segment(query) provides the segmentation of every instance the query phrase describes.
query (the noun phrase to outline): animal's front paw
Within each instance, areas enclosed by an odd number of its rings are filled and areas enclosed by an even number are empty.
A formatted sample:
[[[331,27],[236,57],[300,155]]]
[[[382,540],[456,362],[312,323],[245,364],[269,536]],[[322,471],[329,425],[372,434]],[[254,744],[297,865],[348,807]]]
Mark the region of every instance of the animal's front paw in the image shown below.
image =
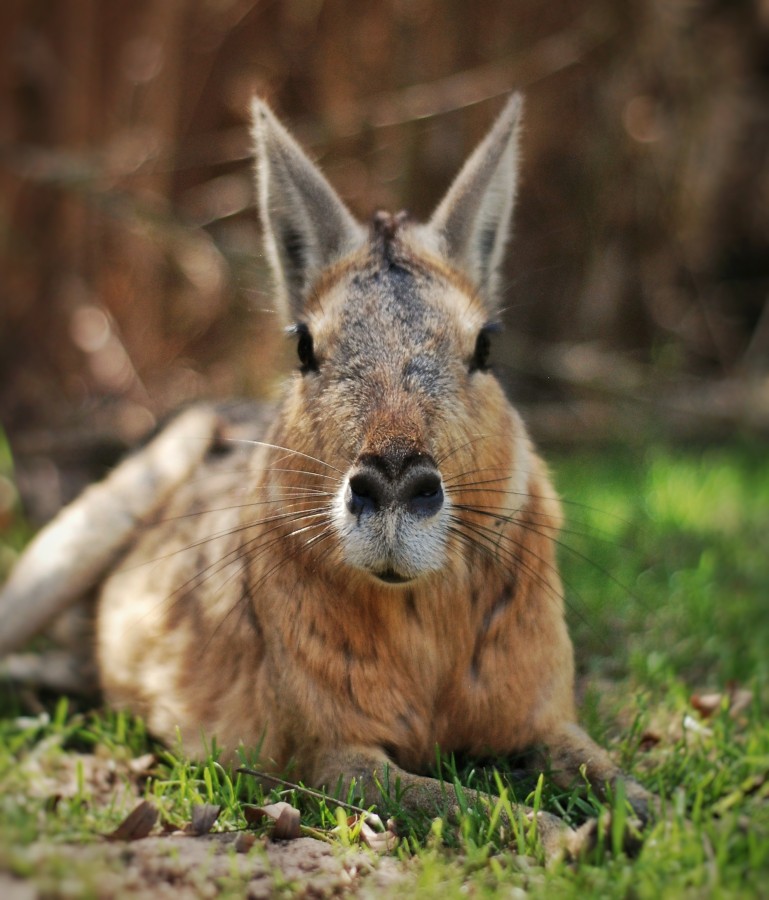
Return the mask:
[[[615,852],[620,851],[634,856],[639,850],[643,842],[642,831],[645,823],[639,818],[624,818],[617,832],[611,811],[605,810],[599,817],[589,819],[578,828],[572,831],[568,844],[568,858],[575,860],[583,857],[598,847]]]
[[[553,814],[543,811],[535,812],[531,809],[524,817],[529,821],[536,819],[537,831],[544,855],[546,865],[551,866],[563,860],[568,860],[574,858],[574,849],[577,845],[578,832],[571,828],[564,820]]]

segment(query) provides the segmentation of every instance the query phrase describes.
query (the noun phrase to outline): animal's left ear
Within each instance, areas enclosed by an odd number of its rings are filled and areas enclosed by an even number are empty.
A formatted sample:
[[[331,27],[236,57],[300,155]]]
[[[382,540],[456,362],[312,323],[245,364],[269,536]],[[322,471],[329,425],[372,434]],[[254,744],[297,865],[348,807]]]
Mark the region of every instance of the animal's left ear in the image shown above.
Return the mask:
[[[489,305],[495,306],[499,269],[510,230],[518,177],[518,145],[523,97],[516,93],[510,99],[490,131],[469,158],[430,220],[428,227],[437,239],[440,248],[450,262],[465,272],[477,286]]]
[[[293,322],[299,320],[309,290],[323,269],[361,243],[365,234],[326,179],[261,99],[255,97],[252,104],[253,127],[252,131],[255,142],[260,212],[264,234],[265,247],[275,279],[279,305],[286,321]]]

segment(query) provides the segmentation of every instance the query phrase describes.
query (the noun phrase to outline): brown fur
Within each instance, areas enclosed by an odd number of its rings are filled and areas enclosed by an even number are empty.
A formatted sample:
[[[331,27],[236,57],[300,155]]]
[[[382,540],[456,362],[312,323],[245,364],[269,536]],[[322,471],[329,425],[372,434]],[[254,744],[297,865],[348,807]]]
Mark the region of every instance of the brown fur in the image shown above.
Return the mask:
[[[415,808],[434,810],[444,795],[438,782],[423,775],[435,758],[435,747],[481,755],[511,753],[538,746],[561,784],[571,783],[583,767],[599,791],[623,776],[611,760],[575,723],[572,647],[564,624],[562,592],[553,549],[562,514],[546,469],[493,374],[473,362],[480,333],[495,315],[495,270],[505,241],[514,193],[518,106],[512,101],[426,226],[378,213],[367,235],[352,219],[319,173],[261,103],[255,106],[262,214],[283,312],[312,338],[314,353],[291,381],[267,434],[219,446],[142,531],[100,592],[97,634],[101,683],[110,702],[142,714],[153,732],[171,743],[179,732],[187,749],[196,754],[211,737],[231,755],[240,745],[259,750],[261,766],[329,789],[355,780],[366,801],[375,803],[387,769],[407,789],[403,799]],[[626,790],[637,812],[644,814],[648,794],[629,779]],[[552,846],[558,828],[545,816],[540,827]]]

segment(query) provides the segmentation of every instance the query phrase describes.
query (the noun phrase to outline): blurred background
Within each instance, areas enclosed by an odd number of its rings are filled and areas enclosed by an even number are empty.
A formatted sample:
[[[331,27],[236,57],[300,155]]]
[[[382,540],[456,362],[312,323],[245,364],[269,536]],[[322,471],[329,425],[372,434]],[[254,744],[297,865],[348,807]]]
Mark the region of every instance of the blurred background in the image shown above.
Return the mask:
[[[359,217],[385,206],[427,217],[513,88],[526,92],[523,181],[506,275],[506,330],[495,350],[496,367],[540,440],[554,442],[668,439],[700,441],[769,433],[769,0],[550,0],[198,0],[4,0],[0,11],[0,424],[20,463],[19,480],[33,485],[30,515],[43,519],[76,489],[84,460],[104,466],[173,408],[199,397],[270,396],[294,359],[272,311],[255,210],[247,121],[248,100],[255,91],[266,97]]]

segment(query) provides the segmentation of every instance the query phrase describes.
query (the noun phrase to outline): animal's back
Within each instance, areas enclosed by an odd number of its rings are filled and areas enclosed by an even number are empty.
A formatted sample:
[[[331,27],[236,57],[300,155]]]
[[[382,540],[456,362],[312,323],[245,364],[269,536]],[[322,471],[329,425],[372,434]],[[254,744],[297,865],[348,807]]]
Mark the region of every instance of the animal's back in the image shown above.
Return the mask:
[[[253,688],[253,674],[258,670],[260,651],[252,633],[245,638],[242,619],[244,608],[235,603],[245,575],[239,526],[252,454],[250,441],[263,439],[266,428],[262,421],[246,427],[241,420],[233,431],[223,415],[224,439],[218,439],[189,479],[180,485],[150,523],[145,524],[131,549],[99,590],[96,624],[96,653],[101,685],[109,702],[144,716],[152,733],[172,743],[179,729],[191,752],[201,748],[204,730],[209,737],[218,732],[227,705],[217,705],[217,696],[231,695],[241,676],[248,674],[248,690]],[[243,740],[254,737],[244,730]]]

